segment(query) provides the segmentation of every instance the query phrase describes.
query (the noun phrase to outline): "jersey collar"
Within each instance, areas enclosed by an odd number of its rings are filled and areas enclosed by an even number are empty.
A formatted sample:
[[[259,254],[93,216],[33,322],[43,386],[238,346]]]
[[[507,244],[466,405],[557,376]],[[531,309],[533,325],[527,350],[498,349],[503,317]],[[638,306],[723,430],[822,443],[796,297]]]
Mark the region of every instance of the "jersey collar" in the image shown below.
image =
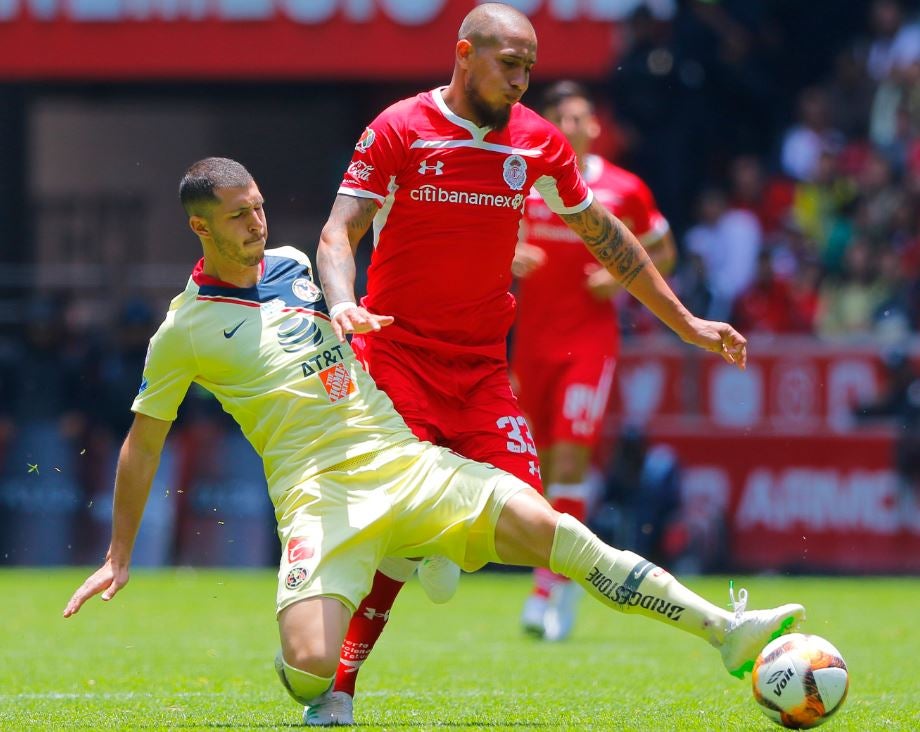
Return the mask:
[[[199,286],[208,286],[238,289],[247,289],[241,288],[204,273],[203,269],[204,265],[204,258],[201,258],[195,266],[192,273],[191,277],[194,283]],[[259,279],[264,275],[266,263],[264,257],[259,266]]]
[[[471,121],[463,118],[452,112],[446,103],[443,98],[443,91],[447,89],[446,85],[432,90],[431,95],[436,106],[445,118],[452,123],[468,131],[474,139],[482,141],[488,133],[492,131],[492,126],[480,127]]]

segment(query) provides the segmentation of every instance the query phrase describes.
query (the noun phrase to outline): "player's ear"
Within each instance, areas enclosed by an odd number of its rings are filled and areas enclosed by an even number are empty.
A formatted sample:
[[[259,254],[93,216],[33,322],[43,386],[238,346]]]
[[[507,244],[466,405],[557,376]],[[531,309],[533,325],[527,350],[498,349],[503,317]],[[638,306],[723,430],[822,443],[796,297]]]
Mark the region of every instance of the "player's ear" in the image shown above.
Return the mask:
[[[474,50],[473,45],[468,39],[461,39],[457,42],[455,51],[457,62],[465,69]]]
[[[210,234],[208,222],[204,217],[194,215],[189,218],[189,226],[194,233],[199,236],[209,236]]]
[[[592,114],[589,121],[587,132],[591,140],[595,140],[601,135],[601,127],[600,122],[597,116]]]

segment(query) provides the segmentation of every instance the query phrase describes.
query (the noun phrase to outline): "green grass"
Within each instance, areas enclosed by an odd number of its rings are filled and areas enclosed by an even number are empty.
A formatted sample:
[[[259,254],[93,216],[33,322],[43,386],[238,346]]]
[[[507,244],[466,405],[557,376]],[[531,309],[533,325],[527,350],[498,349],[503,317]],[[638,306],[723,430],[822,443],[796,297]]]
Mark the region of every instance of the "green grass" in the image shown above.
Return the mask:
[[[735,681],[724,672],[717,653],[702,642],[642,618],[617,614],[585,597],[575,633],[568,642],[550,645],[526,639],[518,630],[518,613],[529,583],[525,574],[482,574],[464,577],[458,596],[448,606],[430,606],[414,580],[401,595],[387,631],[362,673],[355,718],[364,729],[430,729],[779,730],[756,709],[748,682]],[[278,638],[273,615],[275,573],[226,570],[134,572],[131,583],[108,605],[95,598],[75,617],[65,621],[59,613],[85,572],[72,570],[0,570],[0,729],[240,729],[293,727],[299,723],[299,710],[278,684],[271,665]],[[810,616],[805,630],[825,636],[843,652],[851,671],[850,695],[843,708],[823,730],[920,730],[920,579],[735,578],[750,590],[752,606],[759,607],[795,600],[806,604]],[[720,578],[694,578],[687,584],[719,603],[727,599],[727,582]]]

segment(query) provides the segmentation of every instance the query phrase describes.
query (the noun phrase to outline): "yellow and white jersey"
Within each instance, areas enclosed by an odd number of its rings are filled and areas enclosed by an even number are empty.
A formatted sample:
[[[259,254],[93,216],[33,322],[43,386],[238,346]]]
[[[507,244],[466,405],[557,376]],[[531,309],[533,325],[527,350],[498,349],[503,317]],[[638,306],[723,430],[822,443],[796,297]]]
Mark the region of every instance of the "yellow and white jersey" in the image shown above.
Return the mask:
[[[151,340],[140,390],[131,410],[171,422],[192,381],[213,393],[262,457],[272,501],[277,507],[286,489],[336,464],[414,439],[390,401],[358,363],[349,344],[340,344],[332,331],[324,296],[314,280],[308,257],[291,246],[266,251],[259,283],[250,288],[239,288],[205,275],[199,261],[184,292],[174,298],[163,323]]]

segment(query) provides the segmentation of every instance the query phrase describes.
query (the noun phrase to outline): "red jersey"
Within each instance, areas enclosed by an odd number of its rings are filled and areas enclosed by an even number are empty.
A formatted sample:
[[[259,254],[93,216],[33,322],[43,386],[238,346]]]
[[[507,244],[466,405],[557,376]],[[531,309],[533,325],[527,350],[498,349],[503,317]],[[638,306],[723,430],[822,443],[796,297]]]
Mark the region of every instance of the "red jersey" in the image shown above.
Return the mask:
[[[450,112],[439,88],[390,105],[365,129],[338,193],[374,199],[381,207],[374,221],[374,250],[368,272],[367,296],[361,301],[371,312],[395,316],[395,323],[373,335],[437,350],[505,359],[505,337],[514,319],[514,299],[509,292],[512,262],[525,200],[532,188],[538,191],[552,212],[576,213],[590,206],[592,194],[581,176],[573,150],[556,127],[519,102],[512,107],[509,123],[500,131],[480,127]]]
[[[526,201],[525,216],[525,242],[544,249],[547,261],[519,282],[517,322],[515,328],[515,359],[524,354],[538,354],[541,358],[559,352],[560,358],[570,358],[569,351],[560,352],[560,344],[565,343],[568,350],[575,342],[592,346],[592,352],[616,354],[619,335],[615,309],[611,301],[597,301],[588,291],[586,268],[600,265],[578,236],[537,196],[530,195]],[[597,200],[618,217],[643,243],[656,240],[668,231],[668,223],[660,212],[648,187],[636,176],[594,155],[588,155],[583,177],[591,187]]]

